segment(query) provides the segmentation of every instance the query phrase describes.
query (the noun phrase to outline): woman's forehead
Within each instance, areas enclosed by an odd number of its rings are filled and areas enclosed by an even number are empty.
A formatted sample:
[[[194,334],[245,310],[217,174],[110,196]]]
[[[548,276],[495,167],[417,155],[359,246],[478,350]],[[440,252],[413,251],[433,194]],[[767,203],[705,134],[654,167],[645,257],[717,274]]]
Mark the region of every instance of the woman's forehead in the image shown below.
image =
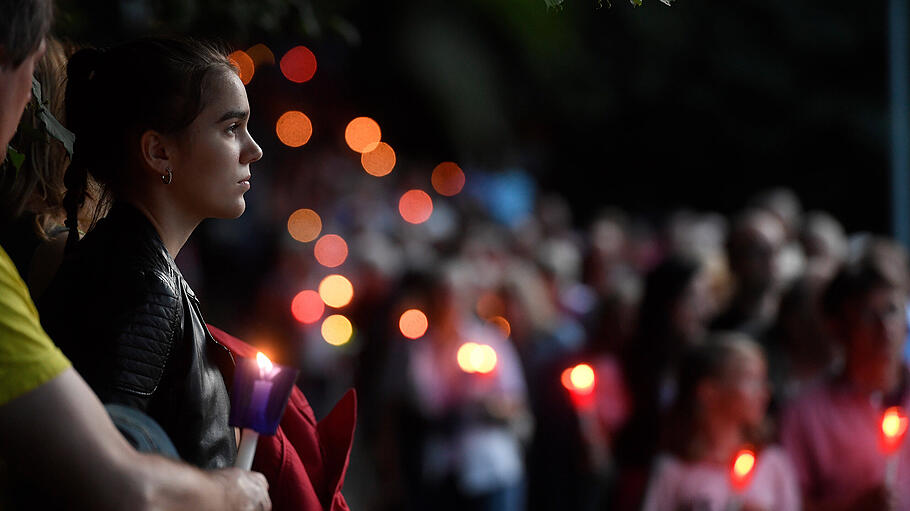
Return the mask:
[[[209,76],[204,90],[205,98],[205,105],[201,117],[209,117],[217,119],[227,112],[240,111],[249,112],[249,105],[245,88],[237,75],[232,72],[224,71],[213,73]]]

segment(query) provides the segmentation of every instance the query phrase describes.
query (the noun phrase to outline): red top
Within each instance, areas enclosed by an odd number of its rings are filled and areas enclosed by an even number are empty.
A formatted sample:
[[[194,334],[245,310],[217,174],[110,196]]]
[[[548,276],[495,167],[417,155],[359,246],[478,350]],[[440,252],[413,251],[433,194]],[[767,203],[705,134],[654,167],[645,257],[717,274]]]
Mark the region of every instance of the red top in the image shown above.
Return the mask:
[[[356,392],[350,389],[323,420],[317,423],[313,411],[300,389],[294,386],[285,412],[275,436],[260,436],[252,469],[265,475],[268,481],[273,510],[307,510],[350,511],[341,490],[348,465],[356,421]],[[255,357],[257,350],[248,344],[208,324],[209,330],[217,341],[229,349],[234,356]],[[229,389],[233,368],[222,368]]]

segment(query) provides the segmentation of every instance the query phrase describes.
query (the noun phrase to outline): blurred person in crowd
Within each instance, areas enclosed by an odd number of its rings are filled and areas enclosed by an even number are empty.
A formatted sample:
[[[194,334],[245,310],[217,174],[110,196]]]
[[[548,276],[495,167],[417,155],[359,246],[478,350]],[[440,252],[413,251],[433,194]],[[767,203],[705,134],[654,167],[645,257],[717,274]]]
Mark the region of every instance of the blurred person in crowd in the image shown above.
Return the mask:
[[[658,457],[651,476],[643,509],[647,511],[675,511],[681,509],[722,511],[730,509],[777,511],[798,511],[801,507],[798,484],[794,470],[784,451],[777,447],[765,445],[761,433],[769,397],[765,362],[760,346],[742,334],[731,333],[715,335],[703,345],[693,348],[685,357],[679,370],[678,383],[679,392],[669,419],[665,424],[665,453]],[[755,464],[745,488],[736,487],[731,473],[737,453],[745,448],[751,450],[755,457]]]
[[[806,259],[799,239],[800,231],[804,221],[802,206],[798,197],[793,190],[783,187],[777,187],[759,193],[748,202],[750,206],[767,211],[776,216],[783,226],[785,231],[785,240],[778,255],[779,276],[782,284],[786,286],[803,274],[806,268]]]
[[[823,273],[811,278],[808,274],[792,283],[782,298],[776,326],[772,334],[775,338],[775,344],[782,348],[786,362],[780,366],[777,374],[772,376],[773,389],[778,403],[782,403],[794,397],[805,387],[811,386],[828,377],[839,362],[839,350],[826,327],[821,308],[821,294],[830,279],[821,281]]]
[[[510,342],[496,331],[477,322],[466,307],[469,297],[462,296],[464,276],[448,270],[445,275],[438,273],[427,274],[414,281],[412,295],[416,303],[423,304],[429,324],[426,334],[418,340],[408,341],[390,359],[389,380],[397,380],[399,399],[406,404],[404,417],[412,417],[411,425],[400,424],[400,442],[403,470],[412,487],[413,509],[458,509],[520,510],[525,508],[522,444],[530,435],[530,415],[527,409],[527,394],[519,360]],[[488,372],[470,371],[470,360],[461,349],[469,342],[489,346],[495,351],[495,362]]]
[[[842,269],[826,289],[823,298],[824,313],[835,337],[842,347],[844,360],[841,372],[816,387],[809,389],[789,404],[781,422],[781,438],[796,467],[807,510],[823,509],[828,510],[910,509],[910,462],[910,452],[905,445],[895,452],[897,467],[895,480],[889,484],[886,480],[887,456],[880,448],[882,414],[887,407],[898,405],[907,410],[910,405],[907,368],[901,356],[906,341],[907,325],[904,311],[907,301],[906,268],[886,251],[872,250],[852,261]]]
[[[687,256],[672,255],[647,274],[644,294],[637,320],[637,332],[622,355],[623,371],[632,399],[632,416],[620,432],[616,444],[616,455],[621,468],[618,503],[620,509],[633,509],[639,506],[656,447],[660,421],[676,398],[676,376],[681,355],[686,349],[702,342],[715,308],[710,292],[708,277],[700,261]]]
[[[261,150],[246,130],[250,111],[245,90],[234,67],[221,51],[188,39],[146,38],[100,50],[88,48],[74,53],[67,66],[66,119],[77,140],[66,176],[67,256],[40,304],[46,329],[104,402],[122,404],[150,414],[171,437],[182,459],[203,468],[230,467],[236,454],[235,432],[228,424],[229,398],[219,366],[231,367],[230,353],[210,336],[194,294],[173,260],[203,218],[236,218],[245,211],[244,193],[249,189],[250,165],[261,157]],[[77,223],[79,209],[85,199],[89,175],[100,184],[113,203],[108,215],[80,241]],[[84,321],[102,314],[107,321]],[[111,126],[119,126],[116,137],[112,139]]]
[[[0,460],[15,467],[18,473],[34,482],[43,494],[33,496],[32,506],[43,498],[59,498],[61,502],[98,509],[270,509],[263,476],[235,469],[205,473],[161,457],[137,453],[118,432],[95,395],[43,331],[25,283],[5,250],[6,239],[0,243],[0,342]],[[32,191],[42,179],[34,165],[16,173],[6,161],[7,148],[31,94],[33,70],[45,50],[44,39],[52,20],[52,4],[46,0],[1,0],[0,19],[0,159],[2,170],[0,231],[6,232],[32,199]]]
[[[800,232],[800,239],[806,258],[806,274],[811,279],[816,279],[825,282],[831,279],[846,259],[848,254],[847,236],[841,224],[829,214],[821,211],[812,211],[807,214]]]
[[[735,279],[735,290],[726,308],[714,321],[710,327],[714,330],[730,330],[743,332],[761,342],[776,318],[782,285],[779,269],[779,254],[786,240],[784,227],[775,216],[765,210],[753,209],[740,214],[733,224],[727,243],[729,265]]]

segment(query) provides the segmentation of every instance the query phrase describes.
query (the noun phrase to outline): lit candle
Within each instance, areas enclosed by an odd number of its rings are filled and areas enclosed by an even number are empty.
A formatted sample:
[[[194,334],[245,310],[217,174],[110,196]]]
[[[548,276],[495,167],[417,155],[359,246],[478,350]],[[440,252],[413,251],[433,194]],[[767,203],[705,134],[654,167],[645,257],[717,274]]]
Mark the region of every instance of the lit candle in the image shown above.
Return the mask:
[[[271,380],[273,369],[273,363],[261,352],[257,352],[257,361],[259,368],[259,378],[253,382],[253,388],[248,410],[248,418],[247,423],[251,425],[265,422],[266,412],[273,385]],[[247,470],[251,469],[259,434],[254,430],[245,426],[242,431],[240,444],[234,466]]]
[[[908,428],[908,418],[901,407],[895,406],[885,410],[881,422],[882,444],[883,449],[886,455],[885,483],[888,487],[892,487],[896,481],[899,457],[896,455],[902,443]]]
[[[755,452],[749,448],[744,448],[737,452],[732,465],[730,475],[730,480],[733,491],[733,495],[728,508],[732,511],[739,510],[742,506],[742,495],[748,487],[751,481],[757,461]]]
[[[573,402],[578,409],[587,408],[593,406],[593,393],[596,382],[596,375],[591,365],[585,363],[581,363],[563,370],[560,378],[563,386],[569,391]]]

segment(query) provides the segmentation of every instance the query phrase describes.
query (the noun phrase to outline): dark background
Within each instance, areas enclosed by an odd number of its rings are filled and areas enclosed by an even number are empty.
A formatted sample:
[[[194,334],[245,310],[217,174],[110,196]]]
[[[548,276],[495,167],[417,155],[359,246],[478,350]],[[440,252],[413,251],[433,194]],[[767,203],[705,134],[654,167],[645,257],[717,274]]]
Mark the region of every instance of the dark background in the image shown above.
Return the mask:
[[[320,67],[311,83],[291,85],[275,70],[259,70],[249,88],[255,123],[267,156],[259,168],[272,173],[316,155],[321,147],[342,147],[338,134],[355,115],[370,115],[383,126],[384,139],[395,147],[400,163],[453,159],[464,167],[495,171],[517,166],[535,175],[545,190],[557,191],[570,199],[577,224],[582,225],[605,204],[656,217],[677,206],[732,213],[758,190],[773,185],[792,186],[808,209],[828,209],[851,230],[889,231],[886,18],[885,3],[838,0],[797,2],[777,0],[718,2],[679,0],[671,8],[652,0],[637,8],[622,0],[600,8],[588,1],[566,0],[562,9],[549,9],[543,0],[405,0],[382,2],[269,0],[263,2],[148,0],[111,1],[60,1],[57,33],[76,42],[103,44],[147,33],[184,33],[217,38],[240,50],[261,42],[267,44],[278,58],[294,45],[305,44],[316,53]],[[312,142],[300,150],[288,151],[269,139],[277,116],[290,107],[306,109],[316,127]]]

